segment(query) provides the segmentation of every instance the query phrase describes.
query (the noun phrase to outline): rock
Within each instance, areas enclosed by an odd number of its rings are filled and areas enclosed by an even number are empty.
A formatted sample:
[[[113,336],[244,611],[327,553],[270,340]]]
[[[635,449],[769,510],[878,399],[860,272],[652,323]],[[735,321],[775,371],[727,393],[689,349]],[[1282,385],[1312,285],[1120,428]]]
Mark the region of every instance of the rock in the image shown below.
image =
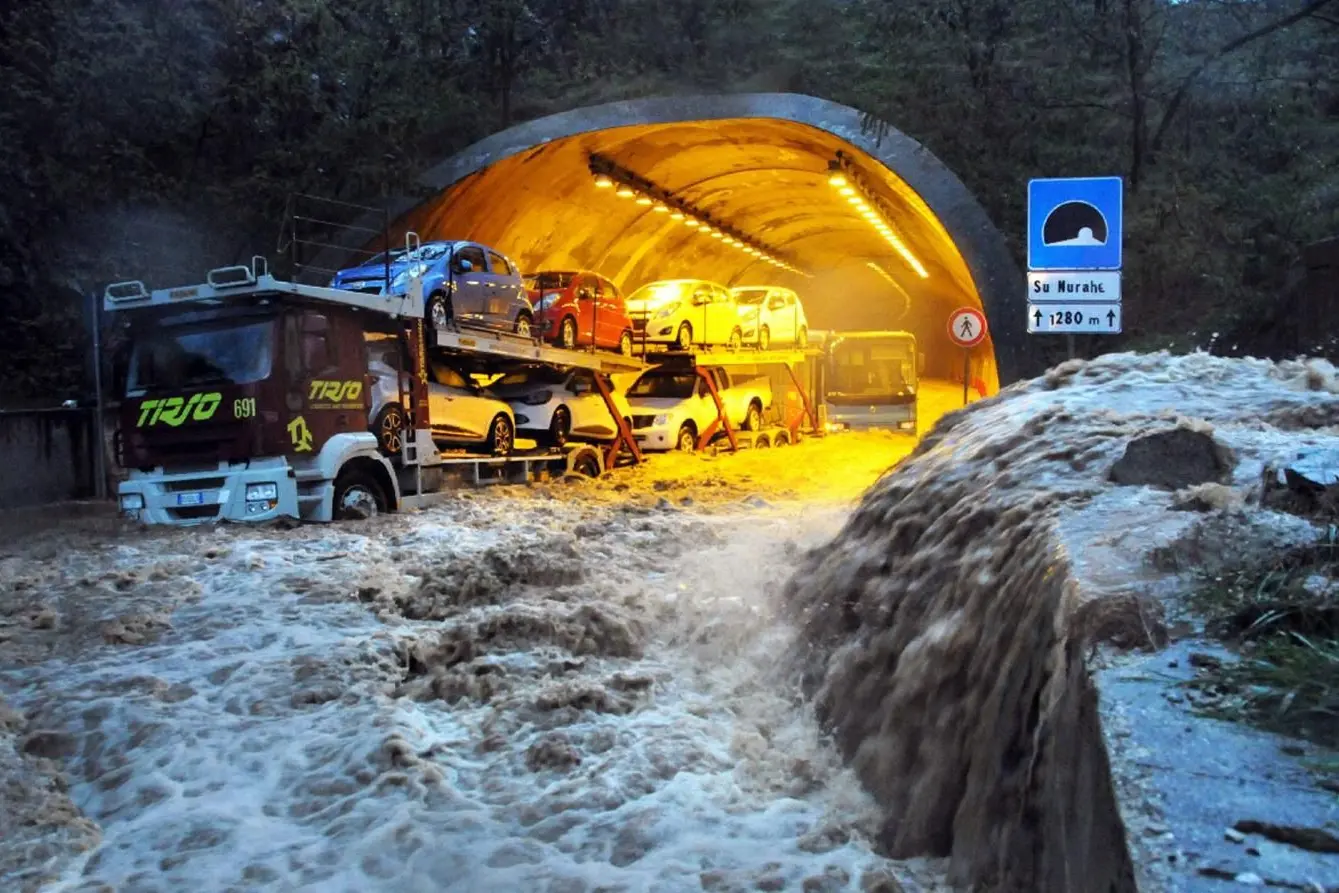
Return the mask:
[[[76,742],[73,736],[59,731],[39,730],[29,735],[24,741],[22,746],[23,752],[30,755],[52,759],[57,759],[72,756],[77,749]]]
[[[780,891],[785,889],[786,883],[784,876],[776,873],[770,873],[762,875],[758,878],[755,884],[755,889],[763,891]]]
[[[877,869],[863,872],[860,883],[862,893],[905,893],[905,889],[898,879],[890,872],[885,869]]]
[[[1224,835],[1225,839],[1231,842],[1240,844],[1244,842],[1246,838],[1244,834],[1233,829],[1230,828],[1225,830]]]
[[[1210,433],[1182,426],[1139,437],[1129,442],[1123,455],[1111,468],[1108,479],[1119,485],[1152,486],[1169,490],[1179,490],[1206,483],[1227,484],[1236,463],[1231,451],[1214,439]]]
[[[1234,830],[1246,834],[1259,834],[1276,842],[1293,846],[1313,852],[1339,854],[1339,838],[1324,829],[1295,826],[1287,826],[1253,820],[1243,820],[1234,823]]]
[[[1234,880],[1238,883],[1250,886],[1264,886],[1265,882],[1259,875],[1251,872],[1245,872],[1235,876]]]
[[[1306,515],[1333,512],[1339,505],[1339,450],[1333,449],[1302,450],[1290,458],[1276,460],[1265,465],[1262,474],[1261,503],[1267,507],[1295,514]]]

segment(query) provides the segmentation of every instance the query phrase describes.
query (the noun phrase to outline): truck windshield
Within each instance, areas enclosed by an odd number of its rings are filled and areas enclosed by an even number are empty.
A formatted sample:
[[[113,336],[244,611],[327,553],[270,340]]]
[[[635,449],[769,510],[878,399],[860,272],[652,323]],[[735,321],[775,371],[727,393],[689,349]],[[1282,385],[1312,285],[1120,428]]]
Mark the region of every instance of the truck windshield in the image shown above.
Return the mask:
[[[890,398],[903,395],[916,384],[915,341],[899,340],[878,342],[846,341],[835,346],[830,357],[826,397],[833,402],[852,400],[861,403],[878,403],[880,398]]]
[[[245,384],[260,381],[269,376],[272,367],[275,320],[267,319],[259,321],[232,321],[165,327],[143,333],[137,338],[132,351],[127,381],[127,396],[137,396],[152,390],[179,389],[215,384]]]
[[[636,381],[627,393],[627,397],[666,398],[682,399],[693,395],[698,378],[695,372],[673,374],[657,373],[644,375]]]

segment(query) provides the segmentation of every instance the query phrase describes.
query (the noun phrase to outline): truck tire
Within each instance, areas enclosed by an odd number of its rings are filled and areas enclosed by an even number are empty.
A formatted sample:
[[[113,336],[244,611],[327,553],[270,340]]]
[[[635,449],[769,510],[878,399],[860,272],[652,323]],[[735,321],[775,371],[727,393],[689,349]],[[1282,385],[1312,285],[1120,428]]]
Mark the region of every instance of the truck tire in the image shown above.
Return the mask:
[[[676,450],[690,452],[695,451],[697,436],[696,431],[690,423],[684,423],[679,429],[676,440]]]
[[[378,413],[372,425],[372,432],[376,435],[379,449],[388,457],[398,455],[403,447],[405,425],[403,408],[396,401],[385,405]]]
[[[750,403],[742,429],[749,431],[757,431],[761,429],[762,425],[762,412],[761,407],[756,401]]]
[[[386,499],[379,485],[370,477],[360,471],[351,469],[340,472],[335,482],[332,517],[335,521],[358,520],[374,517],[386,511]]]
[[[490,423],[490,431],[487,443],[488,449],[491,454],[497,456],[509,456],[514,449],[514,427],[506,415],[499,413]]]

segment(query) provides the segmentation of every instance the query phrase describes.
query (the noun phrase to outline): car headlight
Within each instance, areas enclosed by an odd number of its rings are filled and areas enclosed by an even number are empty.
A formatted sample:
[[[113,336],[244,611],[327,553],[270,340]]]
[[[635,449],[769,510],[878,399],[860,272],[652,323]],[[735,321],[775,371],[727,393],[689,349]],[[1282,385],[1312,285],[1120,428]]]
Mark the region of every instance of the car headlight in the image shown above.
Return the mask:
[[[421,275],[427,270],[426,265],[420,264],[408,268],[395,275],[391,282],[392,287],[398,287],[406,283],[411,277]]]
[[[142,494],[136,493],[124,494],[120,496],[120,508],[124,511],[138,511],[144,509],[144,499]]]
[[[523,397],[522,402],[527,405],[542,405],[550,401],[552,397],[552,392],[546,389],[529,394]]]
[[[277,483],[259,483],[257,484],[248,484],[245,491],[245,495],[246,501],[277,501],[278,493]]]
[[[661,309],[655,316],[656,319],[662,319],[667,318],[675,314],[681,306],[681,302],[674,302]]]
[[[663,426],[669,423],[669,414],[659,414],[654,416],[653,421],[653,426]]]

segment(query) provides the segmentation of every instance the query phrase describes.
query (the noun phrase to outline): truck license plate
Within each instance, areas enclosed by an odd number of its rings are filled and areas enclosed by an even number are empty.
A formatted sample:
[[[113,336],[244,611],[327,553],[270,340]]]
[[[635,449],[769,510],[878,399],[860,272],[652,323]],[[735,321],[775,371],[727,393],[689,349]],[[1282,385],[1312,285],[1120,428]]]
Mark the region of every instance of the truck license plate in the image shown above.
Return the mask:
[[[182,506],[189,506],[202,505],[204,502],[204,492],[186,492],[177,494],[177,505]]]

